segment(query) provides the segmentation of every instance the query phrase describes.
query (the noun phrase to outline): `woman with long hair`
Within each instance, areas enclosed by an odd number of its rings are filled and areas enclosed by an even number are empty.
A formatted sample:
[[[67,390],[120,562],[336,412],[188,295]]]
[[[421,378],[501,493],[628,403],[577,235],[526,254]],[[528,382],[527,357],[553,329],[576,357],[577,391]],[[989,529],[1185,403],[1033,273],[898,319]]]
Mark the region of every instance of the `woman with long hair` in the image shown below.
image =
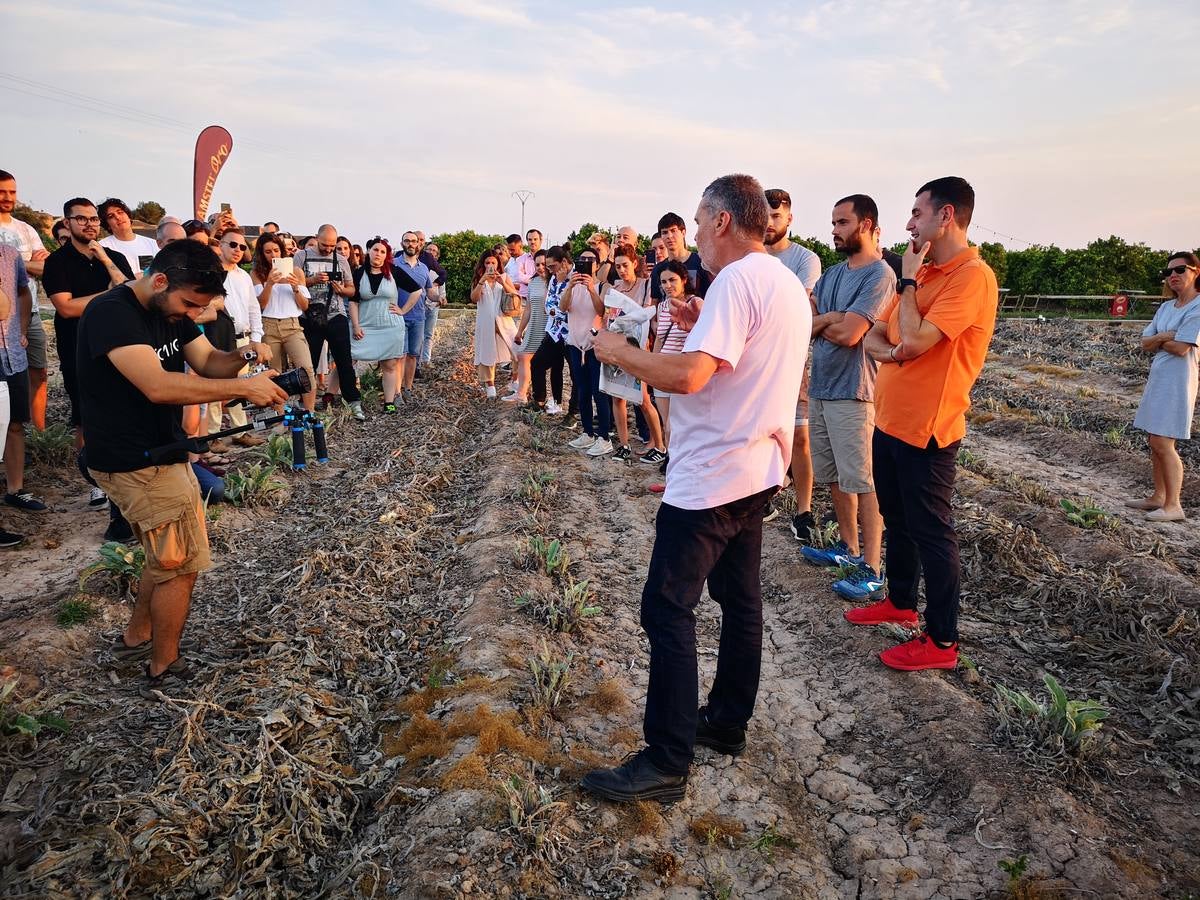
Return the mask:
[[[510,278],[504,274],[498,255],[494,250],[485,250],[476,264],[472,279],[471,301],[477,305],[476,323],[474,339],[475,349],[474,359],[481,385],[489,399],[495,399],[497,395],[495,385],[495,366],[512,359],[511,342],[502,332],[498,321],[501,316],[507,317],[502,308],[505,294],[517,292]]]
[[[689,273],[685,264],[677,260],[668,260],[659,274],[663,299],[658,306],[652,326],[655,335],[653,352],[670,353],[682,353],[690,328],[674,321],[671,308],[672,301],[688,304],[699,310],[703,302],[699,297],[687,295]],[[670,436],[669,411],[670,407],[670,395],[656,388],[654,392],[661,419],[666,448],[669,454]]]
[[[352,356],[357,361],[376,362],[380,364],[385,414],[396,413],[395,399],[398,391],[398,365],[405,352],[406,325],[398,303],[399,294],[394,272],[391,246],[385,239],[377,237],[367,243],[367,264],[352,273],[357,292],[349,306],[352,337]]]
[[[545,338],[547,314],[545,302],[548,288],[548,279],[545,250],[539,250],[534,255],[535,273],[528,283],[528,293],[515,336],[517,363],[517,386],[514,392],[501,399],[523,405],[528,402],[531,377],[531,360]]]
[[[273,264],[276,259],[291,259],[285,252],[284,240],[276,234],[264,233],[258,237],[252,260],[251,277],[260,307],[264,332],[263,341],[270,348],[274,367],[281,371],[298,367],[305,369],[314,389],[302,396],[302,402],[307,410],[314,410],[316,385],[310,352],[299,319],[308,306],[310,295],[302,272],[293,269],[290,275],[286,275]]]
[[[1126,501],[1128,507],[1145,510],[1145,519],[1154,522],[1182,521],[1185,517],[1180,500],[1183,477],[1183,464],[1176,448],[1176,441],[1190,439],[1198,385],[1198,364],[1200,358],[1200,259],[1192,251],[1172,253],[1163,272],[1164,294],[1171,299],[1162,303],[1143,332],[1141,350],[1154,354],[1143,396],[1133,422],[1134,427],[1148,432],[1154,489],[1150,497]]]
[[[613,452],[611,441],[612,417],[611,398],[599,390],[600,364],[593,350],[594,332],[603,326],[602,316],[604,308],[598,290],[598,282],[594,274],[599,264],[598,252],[589,248],[577,254],[575,268],[561,301],[561,309],[567,313],[567,355],[583,433],[568,444],[572,448],[586,451],[589,456],[598,457]]]
[[[643,307],[653,306],[649,279],[646,275],[643,259],[632,244],[620,244],[614,252],[612,262],[615,279],[612,285],[602,285],[601,297],[605,296],[610,290],[615,290],[639,303]],[[661,422],[649,394],[649,387],[643,381],[641,409],[650,435],[650,448],[638,461],[648,464],[661,464],[666,458]],[[612,458],[623,461],[633,457],[629,441],[627,401],[623,398],[613,397],[612,401],[613,415],[619,445]],[[615,318],[614,311],[606,308],[605,324]]]
[[[364,264],[365,258],[364,248],[360,245],[356,243],[351,245],[351,250],[349,258],[352,268],[361,268]]]

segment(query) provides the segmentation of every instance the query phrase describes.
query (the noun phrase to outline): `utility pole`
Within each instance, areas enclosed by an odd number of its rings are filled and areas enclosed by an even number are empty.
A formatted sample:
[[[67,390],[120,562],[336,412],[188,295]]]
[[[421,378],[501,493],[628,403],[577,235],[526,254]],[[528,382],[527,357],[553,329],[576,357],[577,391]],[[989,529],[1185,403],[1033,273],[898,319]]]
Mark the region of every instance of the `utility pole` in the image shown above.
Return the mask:
[[[525,233],[525,206],[527,201],[535,196],[534,192],[529,190],[517,190],[511,194],[521,203],[521,234],[523,240]]]

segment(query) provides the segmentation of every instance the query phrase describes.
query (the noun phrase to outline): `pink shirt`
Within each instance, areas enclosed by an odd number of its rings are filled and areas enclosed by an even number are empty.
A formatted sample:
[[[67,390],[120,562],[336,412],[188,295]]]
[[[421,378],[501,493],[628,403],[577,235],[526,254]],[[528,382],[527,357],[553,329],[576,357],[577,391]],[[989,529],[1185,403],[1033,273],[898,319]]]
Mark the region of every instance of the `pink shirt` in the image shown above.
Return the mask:
[[[528,297],[528,291],[529,283],[536,274],[536,263],[534,257],[531,253],[526,252],[516,259],[516,277],[513,279],[521,297]]]
[[[601,316],[596,314],[591,296],[584,286],[577,284],[568,288],[570,300],[570,308],[567,314],[568,330],[567,343],[583,351],[590,350],[594,343],[593,329],[598,330],[603,327]]]
[[[720,360],[716,371],[704,388],[690,395],[672,395],[670,412],[672,436],[664,502],[683,509],[710,509],[782,484],[790,462],[796,405],[812,327],[811,309],[804,286],[780,261],[765,253],[752,253],[720,270],[707,292],[700,317],[685,342],[684,353],[702,351]]]

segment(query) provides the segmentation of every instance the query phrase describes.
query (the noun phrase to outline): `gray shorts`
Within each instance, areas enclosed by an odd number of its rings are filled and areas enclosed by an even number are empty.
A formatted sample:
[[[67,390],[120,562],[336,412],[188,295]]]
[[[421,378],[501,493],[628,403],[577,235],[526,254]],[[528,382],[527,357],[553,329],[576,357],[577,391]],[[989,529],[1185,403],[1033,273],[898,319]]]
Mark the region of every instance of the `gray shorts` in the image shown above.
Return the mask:
[[[810,452],[813,465],[814,481],[821,484],[837,484],[845,494],[862,494],[874,492],[871,452],[875,413],[874,403],[855,400],[822,400],[814,398],[810,400]]]
[[[47,369],[47,340],[46,335],[39,312],[34,310],[28,330],[28,343],[26,349],[29,369]]]

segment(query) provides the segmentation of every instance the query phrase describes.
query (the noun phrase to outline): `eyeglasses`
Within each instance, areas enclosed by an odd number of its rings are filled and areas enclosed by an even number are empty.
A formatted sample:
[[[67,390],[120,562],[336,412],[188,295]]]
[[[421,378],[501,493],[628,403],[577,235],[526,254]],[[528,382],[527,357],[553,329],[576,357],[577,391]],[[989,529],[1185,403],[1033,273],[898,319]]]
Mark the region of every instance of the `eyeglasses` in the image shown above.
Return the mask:
[[[227,243],[224,245],[232,249],[239,249],[244,252],[249,250],[249,248],[246,244],[233,241]]]
[[[80,226],[87,225],[98,225],[102,222],[99,216],[90,216],[77,215],[68,217],[70,220]]]
[[[1161,277],[1166,278],[1173,274],[1176,275],[1182,275],[1196,267],[1188,265],[1179,265],[1177,266],[1164,268],[1161,272]]]

